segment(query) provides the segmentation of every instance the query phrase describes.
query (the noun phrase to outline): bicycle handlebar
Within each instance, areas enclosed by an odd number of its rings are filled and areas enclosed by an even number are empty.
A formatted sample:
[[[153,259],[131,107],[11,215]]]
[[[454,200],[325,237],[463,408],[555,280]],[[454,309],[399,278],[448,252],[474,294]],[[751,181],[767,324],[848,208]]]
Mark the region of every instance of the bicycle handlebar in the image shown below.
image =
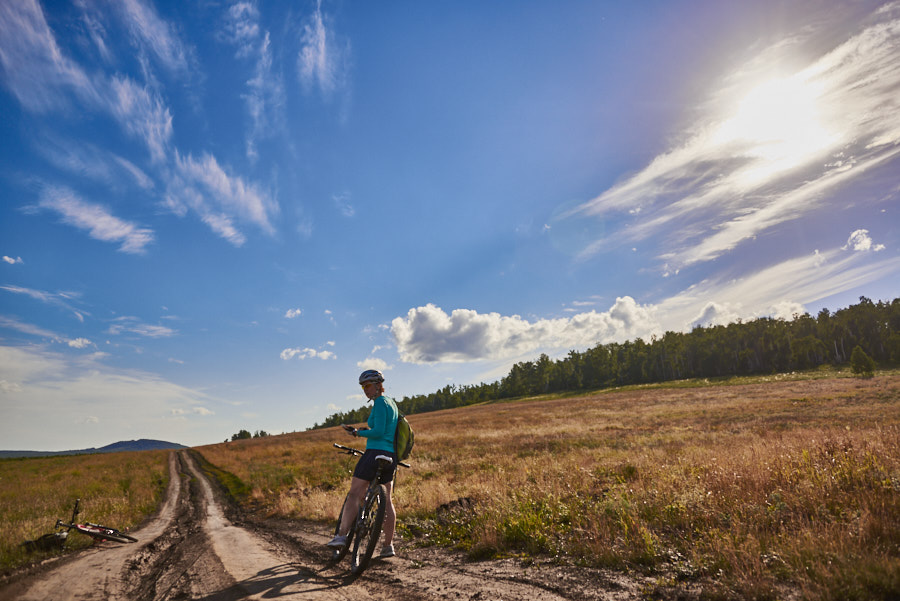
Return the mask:
[[[346,454],[356,455],[360,456],[363,455],[363,452],[357,449],[338,444],[339,443],[333,443],[333,446],[337,448],[342,450]],[[398,465],[409,469],[412,465],[402,462],[398,461]]]

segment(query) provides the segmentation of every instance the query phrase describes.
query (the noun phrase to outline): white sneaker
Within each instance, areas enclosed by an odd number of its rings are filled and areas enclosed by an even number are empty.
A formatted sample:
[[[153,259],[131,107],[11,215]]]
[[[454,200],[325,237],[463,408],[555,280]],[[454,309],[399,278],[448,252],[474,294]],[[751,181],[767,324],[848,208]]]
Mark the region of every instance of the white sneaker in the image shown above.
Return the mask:
[[[393,544],[385,545],[382,549],[380,556],[382,558],[388,558],[396,556],[395,550]]]
[[[347,543],[347,536],[336,535],[333,539],[325,544],[330,547],[339,549],[344,547]]]

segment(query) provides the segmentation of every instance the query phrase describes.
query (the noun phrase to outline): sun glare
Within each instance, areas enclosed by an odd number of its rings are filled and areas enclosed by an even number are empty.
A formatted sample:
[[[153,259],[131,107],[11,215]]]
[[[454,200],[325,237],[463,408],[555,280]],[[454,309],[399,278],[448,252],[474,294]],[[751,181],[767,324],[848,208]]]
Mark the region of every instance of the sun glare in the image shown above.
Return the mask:
[[[741,179],[747,183],[754,183],[785,170],[804,163],[834,144],[836,135],[823,124],[819,103],[820,87],[798,77],[773,79],[755,87],[739,102],[733,115],[721,124],[714,136],[715,142],[725,145],[737,145],[741,155],[758,159],[741,174]]]

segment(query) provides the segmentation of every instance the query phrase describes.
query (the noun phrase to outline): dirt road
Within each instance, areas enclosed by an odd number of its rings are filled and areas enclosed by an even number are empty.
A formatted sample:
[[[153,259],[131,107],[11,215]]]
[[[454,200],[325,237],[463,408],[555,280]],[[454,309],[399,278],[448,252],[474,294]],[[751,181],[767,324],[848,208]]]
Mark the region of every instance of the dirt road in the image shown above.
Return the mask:
[[[214,489],[186,451],[170,455],[171,481],[163,507],[155,518],[133,534],[140,540],[134,544],[101,543],[58,561],[43,570],[18,579],[0,589],[0,601],[91,600],[167,600],[184,599],[218,601],[279,598],[315,601],[344,600],[526,600],[533,601],[638,599],[642,582],[616,573],[535,563],[525,566],[517,560],[470,563],[445,550],[421,549],[398,542],[399,557],[374,561],[359,580],[349,577],[347,560],[337,566],[330,562],[331,553],[323,544],[330,538],[327,526],[295,522],[241,523],[239,516],[228,516]]]

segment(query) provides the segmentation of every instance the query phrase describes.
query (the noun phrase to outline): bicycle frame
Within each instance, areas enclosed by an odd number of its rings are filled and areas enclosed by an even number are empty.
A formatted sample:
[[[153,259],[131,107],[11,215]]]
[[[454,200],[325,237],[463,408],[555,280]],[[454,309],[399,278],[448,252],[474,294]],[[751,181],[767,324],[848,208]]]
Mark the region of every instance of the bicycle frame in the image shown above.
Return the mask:
[[[68,523],[63,522],[60,518],[56,523],[56,528],[66,528],[66,533],[73,529],[81,533],[101,541],[106,540],[124,543],[131,542],[137,542],[137,539],[116,529],[89,522],[81,523],[76,523],[76,519],[80,511],[79,509],[80,499],[77,498],[73,510],[72,517]]]

